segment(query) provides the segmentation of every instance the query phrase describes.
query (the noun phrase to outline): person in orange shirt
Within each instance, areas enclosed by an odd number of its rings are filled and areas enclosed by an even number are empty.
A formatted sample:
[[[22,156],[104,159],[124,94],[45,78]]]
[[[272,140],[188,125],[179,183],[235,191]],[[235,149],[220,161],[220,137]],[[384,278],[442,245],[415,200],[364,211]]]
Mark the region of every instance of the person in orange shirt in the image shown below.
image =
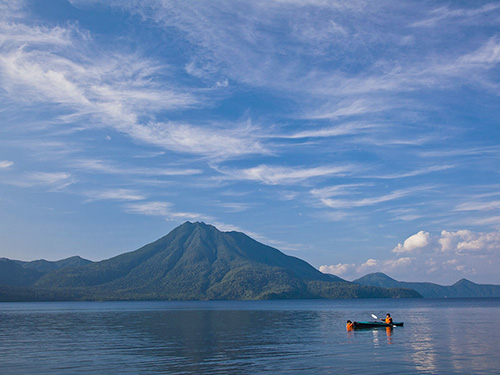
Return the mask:
[[[354,324],[349,320],[347,320],[346,327],[347,331],[352,331],[354,328]]]
[[[389,313],[386,314],[385,323],[388,324],[392,324],[393,322],[392,318]]]

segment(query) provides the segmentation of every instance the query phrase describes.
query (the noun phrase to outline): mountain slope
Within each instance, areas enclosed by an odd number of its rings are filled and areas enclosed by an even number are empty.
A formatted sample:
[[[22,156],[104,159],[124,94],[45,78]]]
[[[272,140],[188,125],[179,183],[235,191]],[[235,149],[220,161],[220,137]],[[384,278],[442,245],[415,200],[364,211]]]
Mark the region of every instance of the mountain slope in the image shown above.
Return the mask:
[[[175,229],[166,236],[135,251],[123,254],[107,260],[93,263],[77,268],[59,270],[48,273],[35,283],[35,288],[47,290],[74,290],[89,299],[168,299],[172,300],[227,299],[313,298],[397,297],[419,297],[418,293],[410,290],[393,289],[389,290],[379,288],[356,285],[324,274],[302,260],[284,254],[278,250],[262,244],[239,232],[221,232],[211,225],[187,222]]]
[[[4,258],[0,258],[0,285],[7,285],[24,286],[31,285],[44,275],[43,273],[36,270],[26,269],[23,267],[16,261]]]
[[[72,267],[73,268],[91,263],[92,262],[76,256],[58,261],[37,260],[29,262],[16,260],[12,260],[5,258],[0,258],[0,285],[23,286],[28,286],[32,285],[48,272],[55,270]]]
[[[382,273],[371,273],[353,281],[354,284],[367,285],[382,287],[386,288],[390,287],[409,288],[415,290],[423,296],[427,298],[459,298],[482,297],[500,297],[500,285],[477,284],[465,279],[463,279],[450,286],[444,286],[427,282],[404,282],[395,280]]]
[[[26,269],[35,270],[44,273],[59,269],[71,267],[79,267],[93,262],[89,261],[78,256],[74,256],[69,258],[68,258],[57,261],[49,261],[42,259],[28,262],[24,261],[15,261],[19,264]]]
[[[51,273],[41,278],[35,285],[42,288],[94,287],[96,293],[112,293],[118,297],[127,295],[138,297],[146,295],[152,298],[183,299],[242,299],[263,298],[266,293],[277,292],[281,293],[305,289],[304,280],[329,280],[329,278],[302,260],[287,256],[277,250],[259,243],[241,233],[233,232],[220,232],[215,227],[201,223],[192,223],[188,222],[175,229],[166,236],[135,251],[69,271],[63,270]]]

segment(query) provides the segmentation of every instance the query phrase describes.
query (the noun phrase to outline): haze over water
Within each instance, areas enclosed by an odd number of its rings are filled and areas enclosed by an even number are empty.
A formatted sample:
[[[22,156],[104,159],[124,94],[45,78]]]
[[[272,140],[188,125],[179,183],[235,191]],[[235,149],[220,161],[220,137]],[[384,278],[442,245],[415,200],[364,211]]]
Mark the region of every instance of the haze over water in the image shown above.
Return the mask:
[[[366,299],[362,300],[325,300],[177,302],[102,302],[42,303],[0,303],[0,346],[3,374],[76,374],[81,373],[100,374],[109,373],[132,374],[140,373],[155,374],[211,373],[224,374],[276,373],[283,374],[328,374],[332,373],[395,374],[489,374],[498,373],[500,362],[497,352],[500,347],[500,326],[493,324],[500,315],[500,299],[435,300],[431,299]],[[388,331],[384,329],[345,332],[345,320],[371,320],[371,313],[383,316],[390,311],[396,321],[405,321],[405,326]]]

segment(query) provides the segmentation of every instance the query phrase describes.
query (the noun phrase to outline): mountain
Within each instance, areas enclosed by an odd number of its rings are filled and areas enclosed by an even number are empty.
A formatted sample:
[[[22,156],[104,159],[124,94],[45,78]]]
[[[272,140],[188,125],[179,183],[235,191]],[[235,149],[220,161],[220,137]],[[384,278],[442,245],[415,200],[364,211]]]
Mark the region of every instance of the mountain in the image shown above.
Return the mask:
[[[71,267],[79,267],[93,262],[82,258],[78,256],[74,256],[72,257],[57,261],[49,261],[42,259],[28,262],[22,261],[15,261],[18,263],[24,268],[30,270],[35,270],[44,273],[59,269]]]
[[[43,273],[36,270],[26,269],[20,264],[16,261],[4,258],[0,258],[0,285],[13,285],[22,286],[31,285],[43,276]]]
[[[71,267],[78,267],[92,262],[76,256],[58,261],[37,260],[29,262],[15,260],[11,260],[6,258],[0,258],[0,285],[10,285],[25,286],[32,285],[44,275],[51,271]]]
[[[450,286],[444,286],[427,282],[406,282],[398,281],[382,273],[370,273],[352,282],[357,284],[374,286],[386,288],[390,287],[403,288],[409,288],[416,291],[426,298],[459,298],[482,297],[500,297],[500,285],[477,284],[465,279],[462,279],[456,283]]]
[[[186,222],[158,240],[137,250],[102,261],[76,267],[62,268],[44,274],[30,286],[22,290],[8,286],[0,289],[0,299],[12,298],[21,293],[27,299],[31,292],[39,301],[45,298],[58,299],[123,300],[195,300],[220,299],[325,298],[390,297],[421,297],[414,290],[395,288],[388,289],[355,284],[322,273],[304,261],[284,254],[278,250],[260,243],[239,232],[222,232],[207,224]]]

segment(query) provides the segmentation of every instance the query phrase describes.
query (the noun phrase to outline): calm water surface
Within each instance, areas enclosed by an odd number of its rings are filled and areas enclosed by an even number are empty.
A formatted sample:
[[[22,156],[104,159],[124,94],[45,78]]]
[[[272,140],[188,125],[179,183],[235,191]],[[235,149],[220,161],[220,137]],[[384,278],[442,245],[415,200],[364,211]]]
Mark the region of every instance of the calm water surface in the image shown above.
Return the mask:
[[[257,374],[261,373],[294,374],[500,374],[500,299],[439,300],[427,299],[365,299],[361,300],[262,301],[242,302],[100,302],[42,303],[0,303],[0,374]],[[382,318],[389,311],[396,321],[404,321],[405,325],[389,331],[379,329],[345,332],[345,320],[371,320],[371,312]]]

